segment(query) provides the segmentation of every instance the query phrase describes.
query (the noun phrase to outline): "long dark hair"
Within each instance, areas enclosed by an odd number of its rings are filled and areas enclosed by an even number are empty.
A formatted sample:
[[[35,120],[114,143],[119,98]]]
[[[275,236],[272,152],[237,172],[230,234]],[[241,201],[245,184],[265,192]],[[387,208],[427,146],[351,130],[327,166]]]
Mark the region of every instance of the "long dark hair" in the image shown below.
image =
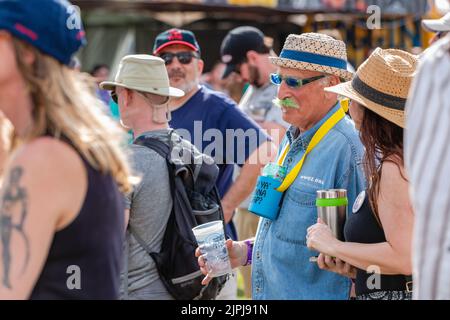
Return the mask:
[[[364,164],[364,169],[368,184],[369,201],[376,218],[380,223],[378,212],[378,208],[377,203],[379,192],[381,173],[380,169],[383,162],[387,161],[392,162],[398,166],[401,174],[402,174],[401,168],[403,167],[403,128],[402,128],[387,120],[370,110],[364,107],[364,114],[360,130],[360,137],[362,142],[365,147]],[[402,175],[405,180],[407,179]]]

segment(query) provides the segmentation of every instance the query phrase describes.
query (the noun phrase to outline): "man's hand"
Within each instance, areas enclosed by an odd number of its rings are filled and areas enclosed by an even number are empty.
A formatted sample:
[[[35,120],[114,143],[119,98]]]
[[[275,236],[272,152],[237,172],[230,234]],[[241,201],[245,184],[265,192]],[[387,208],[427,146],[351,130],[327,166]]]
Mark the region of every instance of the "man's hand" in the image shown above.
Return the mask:
[[[230,260],[231,267],[234,268],[241,266],[245,264],[247,259],[247,250],[248,250],[247,246],[244,242],[240,241],[239,242],[228,239],[226,242],[226,246],[228,251],[228,255]],[[213,279],[209,274],[207,263],[204,258],[199,248],[197,248],[195,252],[195,256],[198,257],[198,263],[201,271],[206,277],[202,281],[202,285],[206,285]]]
[[[229,223],[233,217],[234,212],[235,208],[232,206],[230,206],[228,202],[227,202],[225,198],[222,202],[222,207],[224,215],[224,219],[226,223]]]

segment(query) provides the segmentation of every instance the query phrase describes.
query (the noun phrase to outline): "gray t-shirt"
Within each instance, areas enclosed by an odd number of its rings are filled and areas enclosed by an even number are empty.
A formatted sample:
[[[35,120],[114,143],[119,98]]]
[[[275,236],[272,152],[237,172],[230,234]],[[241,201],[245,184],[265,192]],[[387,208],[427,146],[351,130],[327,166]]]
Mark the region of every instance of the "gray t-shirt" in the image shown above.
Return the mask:
[[[147,244],[152,251],[159,252],[160,250],[167,223],[172,207],[172,201],[166,160],[154,151],[146,147],[132,144],[129,150],[129,156],[135,174],[142,178],[140,183],[134,187],[133,191],[126,196],[127,207],[130,211],[130,218],[129,222],[140,236]],[[153,260],[127,230],[126,250],[128,250],[128,299],[173,299],[164,286],[160,279]],[[169,130],[158,130],[144,133],[145,136],[152,137],[167,143],[169,142]],[[122,282],[121,298],[127,298],[124,292],[127,262],[125,262],[123,271],[121,276]]]

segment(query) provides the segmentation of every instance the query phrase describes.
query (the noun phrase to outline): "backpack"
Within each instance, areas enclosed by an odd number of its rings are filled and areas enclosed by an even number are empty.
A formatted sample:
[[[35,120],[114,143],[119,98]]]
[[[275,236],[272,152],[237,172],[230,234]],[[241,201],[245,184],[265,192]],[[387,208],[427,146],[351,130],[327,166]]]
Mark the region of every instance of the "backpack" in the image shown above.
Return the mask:
[[[172,209],[163,238],[160,252],[151,252],[143,240],[129,224],[129,230],[138,242],[154,260],[161,280],[170,294],[177,300],[210,300],[216,297],[228,279],[228,275],[221,276],[213,278],[205,287],[200,283],[204,277],[200,270],[194,250],[198,247],[192,228],[200,224],[216,220],[222,220],[225,225],[219,194],[216,185],[219,169],[209,157],[198,152],[194,153],[194,146],[189,150],[183,147],[179,135],[176,143],[172,141],[174,131],[170,132],[170,146],[156,139],[142,136],[135,140],[135,144],[150,148],[166,159],[169,175],[170,186],[173,203]],[[195,158],[199,159],[200,154],[202,162],[196,164]],[[183,161],[183,157],[189,157],[188,161]],[[212,161],[203,161],[206,157]]]

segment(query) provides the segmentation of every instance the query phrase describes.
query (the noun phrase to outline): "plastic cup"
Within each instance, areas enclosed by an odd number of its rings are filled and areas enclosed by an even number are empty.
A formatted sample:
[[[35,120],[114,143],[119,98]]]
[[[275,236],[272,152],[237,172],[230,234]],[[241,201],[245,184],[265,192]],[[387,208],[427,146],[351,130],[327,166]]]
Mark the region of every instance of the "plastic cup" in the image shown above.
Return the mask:
[[[205,260],[208,271],[209,277],[216,277],[231,273],[232,270],[225,242],[225,236],[222,220],[218,220],[202,224],[192,229],[203,257]]]

